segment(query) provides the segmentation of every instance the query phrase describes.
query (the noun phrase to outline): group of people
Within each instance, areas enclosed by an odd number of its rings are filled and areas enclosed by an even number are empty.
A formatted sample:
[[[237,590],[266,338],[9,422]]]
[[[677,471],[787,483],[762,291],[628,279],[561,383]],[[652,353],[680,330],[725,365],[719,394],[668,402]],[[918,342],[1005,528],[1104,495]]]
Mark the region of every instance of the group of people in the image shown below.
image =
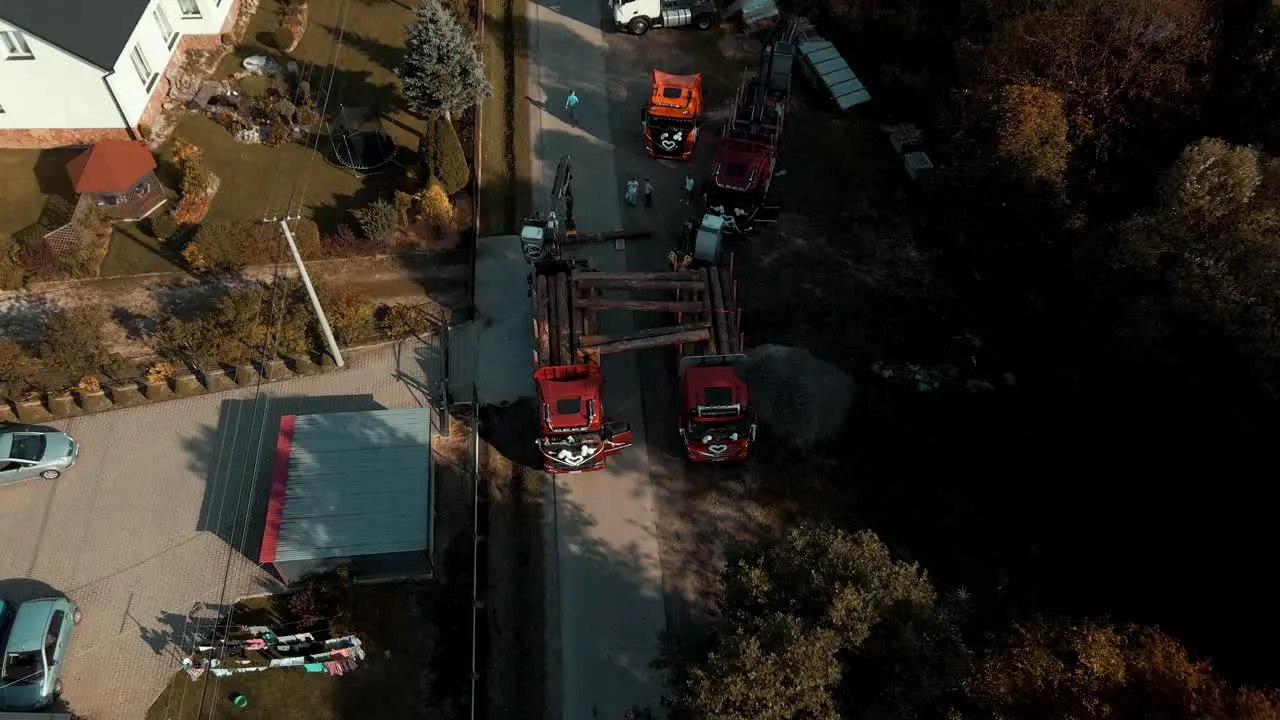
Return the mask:
[[[637,207],[640,188],[640,182],[634,177],[630,177],[625,184],[624,198],[631,207]],[[573,125],[577,126],[577,108],[579,101],[575,90],[570,90],[566,99],[565,109]],[[692,204],[695,183],[691,175],[686,175],[684,179],[682,205]],[[653,187],[648,177],[643,179],[644,203],[646,208],[653,208]]]
[[[624,199],[632,208],[637,206],[640,183],[635,177],[630,177],[625,184]],[[683,185],[682,205],[692,204],[695,183],[691,175],[686,174]],[[650,180],[647,176],[643,181],[644,199],[645,208],[653,208],[653,187]]]

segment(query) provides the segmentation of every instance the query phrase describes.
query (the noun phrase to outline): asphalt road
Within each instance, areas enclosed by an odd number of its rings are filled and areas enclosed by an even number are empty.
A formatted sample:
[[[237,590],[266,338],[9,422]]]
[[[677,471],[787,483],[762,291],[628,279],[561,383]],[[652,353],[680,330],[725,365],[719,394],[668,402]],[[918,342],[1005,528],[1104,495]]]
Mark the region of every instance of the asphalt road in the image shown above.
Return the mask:
[[[637,447],[613,458],[604,472],[559,476],[549,485],[551,514],[547,519],[548,577],[548,717],[571,720],[619,717],[629,704],[657,708],[661,693],[658,675],[649,665],[656,656],[659,634],[666,626],[656,520],[655,493],[650,475],[638,356],[622,355],[604,359],[606,416],[631,421]],[[563,0],[558,6],[534,2],[530,15],[531,88],[535,207],[543,206],[559,157],[573,156],[575,208],[579,230],[586,232],[614,230],[636,223],[621,210],[622,186],[614,146],[606,38],[601,30],[603,7],[595,0]],[[628,248],[600,245],[577,249],[573,254],[590,259],[600,270],[637,269]],[[622,313],[600,317],[602,333],[624,332],[635,326],[632,318]],[[580,99],[575,125],[564,110],[565,98],[572,88]],[[647,247],[660,258],[666,251]]]

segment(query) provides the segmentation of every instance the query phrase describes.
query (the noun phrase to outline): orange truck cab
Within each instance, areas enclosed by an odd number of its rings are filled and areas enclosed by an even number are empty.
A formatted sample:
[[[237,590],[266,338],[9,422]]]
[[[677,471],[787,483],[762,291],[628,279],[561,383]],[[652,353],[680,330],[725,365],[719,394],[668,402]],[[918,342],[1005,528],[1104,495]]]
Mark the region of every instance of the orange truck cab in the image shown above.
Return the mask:
[[[757,430],[755,414],[751,408],[748,387],[737,370],[745,355],[737,354],[684,357],[680,358],[680,374],[682,413],[679,430],[689,461],[703,463],[746,460],[750,457]]]
[[[540,433],[536,444],[543,458],[544,470],[549,473],[562,474],[602,470],[608,457],[632,445],[632,432],[627,421],[605,422],[602,413],[602,376],[598,365],[589,364],[546,366],[536,370],[534,377],[538,398]]]
[[[642,115],[645,149],[648,156],[667,159],[688,160],[693,154],[703,117],[702,74],[676,75],[653,69],[652,74],[651,95]]]

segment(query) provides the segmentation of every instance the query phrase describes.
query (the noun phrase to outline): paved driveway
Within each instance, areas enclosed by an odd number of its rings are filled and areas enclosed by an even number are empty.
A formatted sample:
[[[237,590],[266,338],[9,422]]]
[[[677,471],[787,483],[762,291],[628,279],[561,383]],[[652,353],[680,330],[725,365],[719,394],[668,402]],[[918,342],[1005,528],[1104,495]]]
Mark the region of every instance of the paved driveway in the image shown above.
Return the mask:
[[[211,625],[210,619],[239,597],[274,587],[272,580],[248,558],[257,558],[270,479],[270,461],[278,417],[288,414],[420,407],[424,350],[416,346],[386,346],[352,354],[343,372],[263,386],[260,398],[253,388],[84,417],[54,424],[70,433],[82,444],[79,464],[59,479],[0,488],[0,594],[14,601],[52,592],[65,592],[81,606],[85,617],[74,639],[65,673],[65,700],[77,713],[99,720],[140,720],[179,665],[175,642]]]

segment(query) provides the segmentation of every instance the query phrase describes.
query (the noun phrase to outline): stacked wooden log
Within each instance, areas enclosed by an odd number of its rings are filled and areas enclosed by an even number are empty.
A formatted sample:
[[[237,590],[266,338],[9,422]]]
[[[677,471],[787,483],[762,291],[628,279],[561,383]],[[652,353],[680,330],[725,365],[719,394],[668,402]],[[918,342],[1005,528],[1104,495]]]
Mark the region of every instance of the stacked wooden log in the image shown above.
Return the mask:
[[[733,285],[726,270],[712,268],[693,271],[655,272],[581,272],[537,275],[534,286],[536,351],[539,366],[598,362],[601,355],[669,346],[699,345],[683,349],[692,354],[738,353],[741,347]],[[595,314],[606,309],[675,314],[676,324],[617,335],[598,334]],[[665,300],[602,298],[605,291],[661,292],[670,294]]]

